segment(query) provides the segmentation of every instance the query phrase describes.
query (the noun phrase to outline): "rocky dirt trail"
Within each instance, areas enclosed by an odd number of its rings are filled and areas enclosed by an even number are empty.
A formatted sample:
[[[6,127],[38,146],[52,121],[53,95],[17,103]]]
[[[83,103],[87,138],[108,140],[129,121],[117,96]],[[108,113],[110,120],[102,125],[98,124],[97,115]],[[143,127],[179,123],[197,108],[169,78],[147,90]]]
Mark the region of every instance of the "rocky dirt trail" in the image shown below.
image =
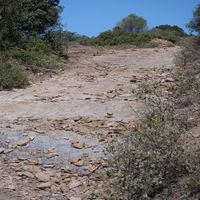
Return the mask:
[[[180,49],[179,47],[146,49],[137,49],[130,47],[125,49],[99,48],[72,46],[69,49],[70,61],[62,72],[39,83],[35,83],[26,89],[0,92],[0,200],[10,199],[11,200],[31,200],[35,199],[48,200],[74,200],[95,199],[96,194],[106,178],[104,173],[106,169],[106,148],[108,144],[116,140],[120,135],[125,134],[128,127],[133,127],[138,113],[142,108],[142,104],[133,93],[139,84],[151,79],[160,79],[164,86],[170,75],[170,71],[174,66],[173,62],[174,56]],[[102,197],[96,197],[98,200]]]

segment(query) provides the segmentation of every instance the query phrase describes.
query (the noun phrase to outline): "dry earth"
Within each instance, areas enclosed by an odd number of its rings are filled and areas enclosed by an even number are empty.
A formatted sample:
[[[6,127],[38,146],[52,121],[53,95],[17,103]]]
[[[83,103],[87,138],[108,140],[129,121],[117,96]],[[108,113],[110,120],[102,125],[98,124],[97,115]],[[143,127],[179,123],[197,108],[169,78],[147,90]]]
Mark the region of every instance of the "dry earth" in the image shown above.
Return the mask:
[[[138,113],[142,108],[142,104],[132,92],[138,87],[138,85],[151,79],[160,79],[164,86],[170,76],[170,71],[174,66],[173,62],[174,56],[180,49],[179,47],[138,49],[131,47],[123,49],[82,47],[78,46],[71,46],[68,53],[70,57],[70,61],[65,67],[65,69],[52,77],[39,82],[33,83],[29,88],[17,90],[0,92],[0,200],[31,200],[35,199],[48,200],[68,200],[94,199],[101,185],[106,178],[104,172],[106,169],[106,154],[105,150],[108,143],[115,141],[120,135],[124,134],[129,127],[133,127]],[[95,198],[102,199],[100,196]]]

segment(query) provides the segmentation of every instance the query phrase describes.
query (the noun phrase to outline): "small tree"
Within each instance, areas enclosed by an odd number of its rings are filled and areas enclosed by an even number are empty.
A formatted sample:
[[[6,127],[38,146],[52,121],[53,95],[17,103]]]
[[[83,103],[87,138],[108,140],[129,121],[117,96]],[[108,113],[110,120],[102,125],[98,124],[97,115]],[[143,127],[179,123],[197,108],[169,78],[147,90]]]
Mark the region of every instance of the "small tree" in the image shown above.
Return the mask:
[[[187,26],[191,31],[192,33],[193,31],[198,33],[199,35],[200,33],[200,4],[198,4],[194,12],[193,13],[193,17],[189,23],[188,22]]]
[[[129,32],[135,32],[137,33],[145,31],[145,30],[147,27],[147,22],[143,17],[139,17],[133,14],[130,14],[130,15],[123,19],[118,23],[118,27],[122,28],[124,31]]]

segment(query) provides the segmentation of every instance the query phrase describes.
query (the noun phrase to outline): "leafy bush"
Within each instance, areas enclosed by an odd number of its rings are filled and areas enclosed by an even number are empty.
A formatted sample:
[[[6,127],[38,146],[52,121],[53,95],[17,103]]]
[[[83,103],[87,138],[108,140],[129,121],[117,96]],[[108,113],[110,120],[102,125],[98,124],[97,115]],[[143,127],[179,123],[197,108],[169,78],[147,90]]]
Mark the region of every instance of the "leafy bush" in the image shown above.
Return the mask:
[[[46,53],[42,53],[45,51],[41,49],[39,50],[38,51],[36,47],[34,48],[30,48],[29,50],[19,49],[14,48],[6,51],[4,52],[0,52],[0,56],[2,60],[10,60],[11,63],[18,63],[18,65],[22,66],[26,69],[30,71],[35,73],[43,71],[45,71],[45,69],[55,69],[60,67],[61,66],[60,61],[61,61],[60,57],[52,53],[49,54],[49,55]]]
[[[188,35],[184,32],[184,30],[179,27],[175,25],[174,26],[168,25],[161,25],[160,26],[156,26],[156,27],[152,29],[154,30],[160,30],[165,31],[172,32],[176,35],[181,37],[186,36]]]
[[[119,28],[116,28],[112,31],[107,31],[100,34],[100,35],[93,39],[94,40],[90,43],[94,45],[105,46],[109,45],[111,46],[125,44],[133,44],[135,42],[137,35],[136,33],[130,33],[126,32]]]
[[[109,45],[111,46],[125,44],[130,44],[135,45],[139,47],[148,47],[148,45],[151,40],[156,38],[166,40],[171,42],[174,43],[174,44],[179,42],[183,36],[181,36],[174,31],[163,30],[159,29],[152,29],[154,30],[139,33],[127,32],[122,29],[118,27],[117,27],[112,30],[113,31],[110,30],[102,33],[98,36],[96,38],[92,39],[91,44],[94,45],[104,46]]]
[[[51,46],[51,42],[50,44],[47,40],[42,40],[42,39],[35,37],[30,38],[27,42],[26,40],[25,48],[23,48],[27,51],[37,52],[41,54],[46,54],[48,55],[53,52],[51,51],[53,50]]]
[[[114,153],[113,164],[115,180],[113,183],[114,189],[112,199],[116,199],[139,200],[152,198],[164,188],[168,186],[168,184],[176,182],[178,178],[186,173],[186,168],[184,159],[184,150],[182,145],[180,142],[183,136],[184,130],[183,123],[178,123],[175,117],[178,113],[174,113],[174,107],[166,103],[154,100],[148,108],[149,110],[142,121],[138,130],[134,131],[123,139],[120,143],[116,145],[112,151]]]
[[[50,49],[51,49],[57,54],[61,56],[64,56],[64,51],[67,46],[68,40],[69,42],[70,37],[72,37],[72,35],[69,35],[67,32],[60,30],[56,31],[52,31],[47,34],[45,38],[49,43],[50,47]]]
[[[150,35],[151,34],[153,38],[157,38],[167,40],[173,43],[177,43],[181,38],[181,36],[177,35],[175,31],[171,31],[159,29],[154,29],[150,31]]]
[[[76,40],[76,42],[77,42],[82,45],[87,45],[85,46],[91,45],[92,39],[92,38],[85,36],[78,36]]]
[[[23,88],[28,85],[28,80],[26,76],[19,67],[15,66],[12,66],[11,64],[1,61],[0,64],[0,90],[5,90],[3,89],[9,90],[13,88]]]

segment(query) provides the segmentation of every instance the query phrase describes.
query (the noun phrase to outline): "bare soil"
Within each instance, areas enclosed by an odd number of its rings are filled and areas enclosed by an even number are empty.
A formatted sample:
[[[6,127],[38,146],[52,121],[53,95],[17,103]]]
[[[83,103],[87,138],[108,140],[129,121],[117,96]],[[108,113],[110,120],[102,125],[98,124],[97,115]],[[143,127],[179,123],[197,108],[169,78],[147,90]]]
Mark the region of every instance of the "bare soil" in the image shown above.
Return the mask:
[[[106,146],[110,143],[114,141],[132,127],[134,127],[138,114],[143,108],[142,104],[133,92],[140,84],[152,79],[160,79],[164,84],[166,79],[170,77],[170,72],[174,66],[173,62],[174,56],[181,49],[178,47],[138,49],[131,47],[121,49],[119,48],[104,48],[86,47],[74,45],[69,47],[68,54],[70,58],[69,62],[62,71],[50,78],[35,82],[25,89],[16,89],[12,91],[0,91],[0,200],[4,200],[8,199],[13,200],[31,200],[36,199],[65,200],[94,199],[105,179],[106,161]],[[100,196],[96,199],[102,199]]]

